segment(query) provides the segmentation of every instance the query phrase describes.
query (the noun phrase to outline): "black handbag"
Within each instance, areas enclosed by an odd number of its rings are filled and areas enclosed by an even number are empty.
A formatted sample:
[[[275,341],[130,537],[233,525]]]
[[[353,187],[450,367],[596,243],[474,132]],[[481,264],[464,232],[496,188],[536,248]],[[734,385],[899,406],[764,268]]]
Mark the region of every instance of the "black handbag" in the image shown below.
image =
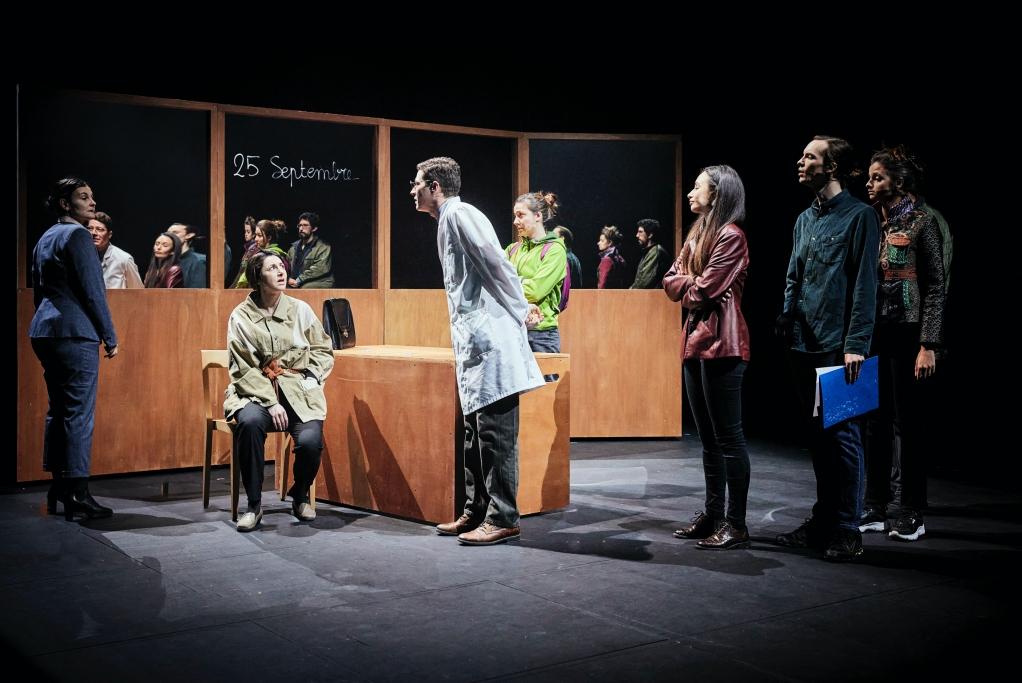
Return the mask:
[[[334,349],[346,349],[356,346],[356,337],[352,311],[349,301],[343,298],[324,300],[322,317],[325,330],[330,335]]]

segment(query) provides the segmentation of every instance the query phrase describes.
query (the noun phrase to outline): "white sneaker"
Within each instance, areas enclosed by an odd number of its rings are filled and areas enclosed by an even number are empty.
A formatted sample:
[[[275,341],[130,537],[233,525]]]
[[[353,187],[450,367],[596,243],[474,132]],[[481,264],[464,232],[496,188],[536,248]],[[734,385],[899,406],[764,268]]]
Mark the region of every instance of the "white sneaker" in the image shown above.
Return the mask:
[[[239,532],[247,532],[256,528],[262,520],[263,514],[261,508],[255,512],[249,511],[243,514],[239,519],[236,527]]]
[[[316,517],[315,509],[307,502],[300,503],[293,503],[293,515],[300,521],[313,521]]]

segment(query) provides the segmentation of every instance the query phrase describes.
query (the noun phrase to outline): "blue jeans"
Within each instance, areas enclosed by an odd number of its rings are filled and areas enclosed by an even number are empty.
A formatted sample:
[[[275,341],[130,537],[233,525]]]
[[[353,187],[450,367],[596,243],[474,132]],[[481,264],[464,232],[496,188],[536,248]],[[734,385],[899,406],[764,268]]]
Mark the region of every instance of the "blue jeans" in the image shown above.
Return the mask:
[[[234,449],[239,462],[241,478],[247,494],[249,509],[253,510],[260,506],[265,464],[265,439],[267,433],[277,431],[266,407],[250,402],[232,415],[237,421],[234,437]],[[322,434],[323,420],[301,421],[282,393],[281,404],[286,410],[288,418],[287,431],[291,434],[294,444],[294,484],[289,492],[295,502],[308,502],[309,489],[319,470],[323,443]]]
[[[89,477],[99,368],[99,342],[80,338],[31,338],[31,345],[43,367],[49,402],[49,407],[45,421],[43,464],[45,470],[54,473],[58,472],[69,478]]]
[[[558,328],[553,328],[548,330],[528,330],[527,335],[531,351],[537,352],[560,353],[560,337]],[[549,382],[556,381],[560,375],[544,375],[545,381]]]
[[[863,445],[860,420],[857,418],[838,423],[824,430],[821,416],[812,416],[815,397],[816,367],[844,365],[844,352],[807,353],[790,351],[789,359],[806,431],[809,438],[809,446],[817,482],[817,501],[813,508],[813,518],[818,528],[825,531],[839,528],[857,532],[861,517],[865,478]]]
[[[464,448],[463,452],[466,502],[464,512],[478,519],[481,514],[484,520],[500,527],[509,528],[519,526],[519,514],[516,503],[519,472],[518,451],[519,397],[516,393],[488,405],[464,418]]]
[[[684,382],[687,397],[703,448],[703,464],[706,487],[706,514],[713,519],[725,519],[725,491],[729,493],[726,520],[737,529],[746,529],[746,510],[750,479],[750,462],[741,419],[741,391],[743,376],[747,363],[739,357],[707,360],[689,359],[684,361]]]

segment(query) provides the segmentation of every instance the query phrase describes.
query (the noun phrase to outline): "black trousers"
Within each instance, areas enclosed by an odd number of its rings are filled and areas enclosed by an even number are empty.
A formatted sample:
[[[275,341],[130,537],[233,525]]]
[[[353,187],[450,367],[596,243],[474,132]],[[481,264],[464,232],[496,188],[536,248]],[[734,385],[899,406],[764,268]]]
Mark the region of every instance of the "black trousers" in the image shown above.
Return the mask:
[[[484,407],[465,417],[465,440],[464,457],[466,501],[464,512],[478,518],[481,514],[485,520],[499,527],[510,528],[519,525],[519,514],[516,501],[519,475],[518,448],[519,406],[519,395],[515,393]]]
[[[241,478],[247,494],[249,509],[260,506],[265,464],[265,441],[267,432],[277,432],[267,408],[250,401],[234,415],[237,425],[234,435],[234,449],[239,462]],[[294,442],[294,483],[289,493],[296,502],[308,502],[309,489],[319,470],[323,445],[322,432],[323,420],[301,422],[282,393],[281,404],[287,412],[288,420],[287,430]]]
[[[703,448],[703,466],[706,485],[706,514],[715,519],[725,518],[725,491],[728,495],[726,519],[731,525],[740,529],[746,528],[746,510],[750,479],[750,462],[742,424],[741,386],[747,363],[738,357],[707,360],[685,360],[684,365],[684,380],[687,397]]]
[[[873,352],[879,356],[879,375],[880,407],[868,418],[866,451],[867,483],[865,501],[867,506],[880,507],[895,501],[896,475],[900,473],[900,507],[907,512],[921,512],[927,507],[927,454],[926,415],[931,413],[929,404],[932,379],[916,380],[914,374],[915,359],[919,351],[919,326],[915,324],[878,325],[874,333]]]

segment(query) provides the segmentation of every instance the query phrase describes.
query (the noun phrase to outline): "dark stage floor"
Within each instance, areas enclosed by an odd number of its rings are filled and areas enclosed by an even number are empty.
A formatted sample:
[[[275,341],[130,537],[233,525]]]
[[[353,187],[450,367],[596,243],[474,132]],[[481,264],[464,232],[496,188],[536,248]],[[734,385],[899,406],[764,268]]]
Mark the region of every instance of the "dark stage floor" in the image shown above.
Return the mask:
[[[320,503],[316,522],[298,525],[288,504],[264,496],[270,507],[260,531],[239,535],[230,523],[223,469],[209,511],[202,510],[198,471],[94,480],[92,491],[117,512],[113,519],[74,524],[44,514],[44,485],[0,495],[0,632],[8,673],[23,662],[28,680],[107,681],[213,681],[552,680],[884,680],[908,673],[938,679],[999,673],[1016,661],[1009,637],[1018,614],[1022,540],[1022,500],[1004,490],[933,478],[924,540],[907,544],[870,534],[863,558],[849,565],[832,565],[809,553],[774,546],[774,534],[796,527],[809,512],[814,484],[807,453],[754,441],[749,520],[753,549],[713,553],[672,538],[671,531],[702,506],[701,458],[694,437],[681,441],[595,441],[572,443],[572,505],[564,511],[524,519],[521,543],[487,548],[463,547],[419,524]]]

